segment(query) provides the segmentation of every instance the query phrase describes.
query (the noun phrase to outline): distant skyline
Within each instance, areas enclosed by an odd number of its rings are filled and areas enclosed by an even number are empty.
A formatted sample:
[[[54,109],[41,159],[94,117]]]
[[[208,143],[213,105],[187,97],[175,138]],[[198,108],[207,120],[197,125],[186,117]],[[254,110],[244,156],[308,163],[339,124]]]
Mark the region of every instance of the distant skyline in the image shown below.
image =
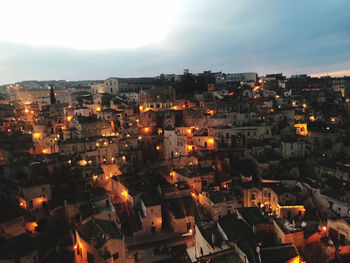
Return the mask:
[[[0,85],[25,80],[39,80],[62,79],[68,80],[105,79],[111,76],[129,77],[142,76],[155,76],[161,73],[182,73],[184,68],[189,68],[191,72],[196,73],[204,70],[221,71],[230,73],[251,71],[261,74],[282,72],[286,75],[306,73],[315,76],[329,75],[336,76],[350,75],[350,0],[288,0],[284,1],[270,0],[229,0],[211,1],[207,0],[195,1],[180,0],[116,1],[102,0],[98,1],[38,0],[28,1],[1,1],[0,32]]]

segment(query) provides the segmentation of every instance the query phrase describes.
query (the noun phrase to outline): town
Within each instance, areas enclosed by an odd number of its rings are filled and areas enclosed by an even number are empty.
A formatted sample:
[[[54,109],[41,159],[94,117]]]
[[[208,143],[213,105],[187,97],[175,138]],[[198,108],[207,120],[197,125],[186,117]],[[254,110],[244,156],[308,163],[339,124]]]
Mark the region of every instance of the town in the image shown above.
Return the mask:
[[[350,262],[350,77],[315,77],[305,74],[286,76],[282,73],[260,75],[254,72],[230,73],[206,71],[197,74],[186,68],[182,74],[161,74],[155,77],[120,78],[112,77],[102,80],[67,81],[63,80],[41,81],[24,81],[0,86],[0,262],[54,263],[59,262],[111,262],[221,262],[250,263]]]

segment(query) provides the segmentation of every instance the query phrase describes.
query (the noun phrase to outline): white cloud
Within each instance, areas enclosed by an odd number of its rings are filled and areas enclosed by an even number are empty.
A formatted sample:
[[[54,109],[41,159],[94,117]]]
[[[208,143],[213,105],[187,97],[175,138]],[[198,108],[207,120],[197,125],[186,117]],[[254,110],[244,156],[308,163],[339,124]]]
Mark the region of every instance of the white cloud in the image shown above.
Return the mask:
[[[55,46],[79,49],[104,49],[127,48],[137,48],[161,41],[168,33],[175,15],[178,9],[167,7],[162,0],[121,0],[113,1],[103,0],[97,1],[75,0],[29,0],[15,1],[0,1],[0,8],[1,12],[0,21],[1,28],[0,40],[21,44],[25,44],[37,46]]]

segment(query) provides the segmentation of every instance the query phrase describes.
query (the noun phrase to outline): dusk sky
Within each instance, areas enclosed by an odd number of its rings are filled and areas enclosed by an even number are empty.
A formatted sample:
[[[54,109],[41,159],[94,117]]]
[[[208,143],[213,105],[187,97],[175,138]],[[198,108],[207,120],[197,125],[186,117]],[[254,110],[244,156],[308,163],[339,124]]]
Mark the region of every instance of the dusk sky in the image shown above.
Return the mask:
[[[232,73],[252,71],[261,74],[281,72],[287,75],[300,73],[321,74],[350,75],[350,0],[344,0],[211,0],[174,1],[158,0],[124,1],[42,0],[0,1],[0,85],[23,80],[33,80],[64,79],[68,80],[105,79],[109,77],[154,76],[163,73],[181,73],[185,67],[194,73],[205,70],[220,71]]]

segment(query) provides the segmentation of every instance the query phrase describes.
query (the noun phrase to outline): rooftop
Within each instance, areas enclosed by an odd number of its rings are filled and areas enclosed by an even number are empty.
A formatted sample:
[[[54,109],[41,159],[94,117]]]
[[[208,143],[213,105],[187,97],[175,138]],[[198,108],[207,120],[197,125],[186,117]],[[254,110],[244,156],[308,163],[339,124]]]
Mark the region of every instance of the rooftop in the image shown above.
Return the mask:
[[[194,216],[194,202],[192,197],[190,196],[186,196],[181,198],[176,198],[168,200],[168,208],[172,213],[176,219],[179,219],[184,218],[188,216]]]
[[[265,247],[261,249],[261,256],[262,262],[267,263],[279,263],[290,262],[290,260],[294,258],[299,256],[298,252],[296,248],[293,244],[288,243],[286,244],[278,244],[271,247]]]
[[[104,243],[110,239],[122,239],[122,235],[118,229],[117,224],[113,221],[104,220],[96,219],[92,219],[87,222],[79,227],[77,231],[82,238],[88,242],[95,241],[96,243],[96,248],[98,248],[102,247]]]
[[[263,216],[259,208],[257,207],[246,207],[244,208],[240,208],[238,209],[238,213],[242,216],[243,220],[251,227],[257,224],[263,224],[270,223],[269,219],[267,217]]]

